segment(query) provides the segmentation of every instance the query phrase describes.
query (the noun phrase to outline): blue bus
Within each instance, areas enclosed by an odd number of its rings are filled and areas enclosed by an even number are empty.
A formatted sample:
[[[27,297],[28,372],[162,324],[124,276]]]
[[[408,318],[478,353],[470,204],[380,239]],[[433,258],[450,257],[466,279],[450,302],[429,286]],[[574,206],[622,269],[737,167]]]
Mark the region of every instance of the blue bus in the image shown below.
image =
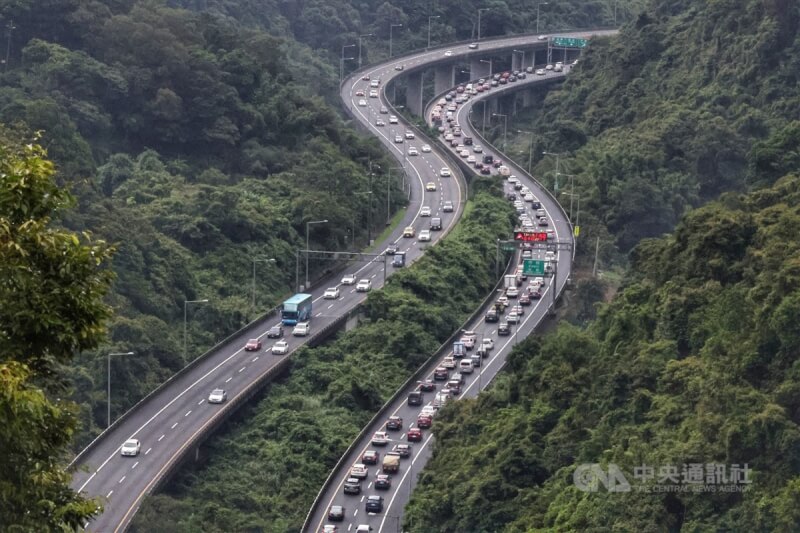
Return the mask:
[[[282,306],[281,318],[284,325],[289,325],[293,326],[300,322],[308,321],[311,317],[312,309],[312,295],[303,293],[298,293],[293,296],[284,302]]]

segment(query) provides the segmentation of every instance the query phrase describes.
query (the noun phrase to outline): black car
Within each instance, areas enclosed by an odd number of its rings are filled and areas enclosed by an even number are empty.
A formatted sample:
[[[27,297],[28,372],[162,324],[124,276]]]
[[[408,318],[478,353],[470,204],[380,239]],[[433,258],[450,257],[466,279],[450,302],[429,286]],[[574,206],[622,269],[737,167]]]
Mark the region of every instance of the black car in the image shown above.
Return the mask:
[[[361,494],[361,483],[359,479],[350,477],[346,480],[344,484],[343,489],[344,494]]]
[[[495,309],[489,309],[486,314],[485,317],[485,321],[488,322],[498,322],[499,320],[499,314],[497,310]]]
[[[405,458],[411,455],[411,444],[399,444],[395,446],[394,451],[399,454],[401,458]]]
[[[498,329],[498,335],[502,336],[506,336],[510,335],[511,331],[509,326],[507,322],[503,322],[499,324]]]
[[[432,217],[430,223],[430,229],[433,231],[437,231],[442,229],[442,219],[439,217]]]
[[[465,136],[463,142],[465,146],[473,145],[473,138],[469,136]]]
[[[407,401],[408,405],[413,406],[422,405],[424,401],[424,396],[422,392],[418,391],[413,391],[407,396]]]
[[[396,252],[392,261],[392,266],[397,268],[401,268],[405,266],[405,252]]]
[[[517,200],[517,196],[515,193],[511,192],[510,192],[506,194],[506,196],[507,200],[511,201],[515,201]]]
[[[487,154],[483,156],[483,163],[486,164],[492,164],[494,160],[492,155]]]
[[[386,424],[386,430],[401,430],[403,427],[403,419],[398,416],[390,416]]]
[[[382,512],[383,508],[383,497],[375,495],[370,495],[367,499],[365,504],[366,512],[371,513],[369,512],[376,513]]]
[[[269,331],[268,329],[267,337],[270,338],[279,338],[283,336],[283,329],[282,325],[278,325],[271,327]]]
[[[386,254],[389,255],[394,255],[398,250],[398,245],[395,243],[390,243],[387,248],[386,250]]]
[[[384,474],[379,474],[376,478],[374,485],[375,490],[387,490],[391,488],[391,476]]]
[[[344,521],[345,511],[344,507],[337,505],[332,505],[329,510],[328,517],[329,521]]]
[[[491,168],[488,166],[484,166],[480,171],[481,174],[484,175],[490,175],[491,173]]]

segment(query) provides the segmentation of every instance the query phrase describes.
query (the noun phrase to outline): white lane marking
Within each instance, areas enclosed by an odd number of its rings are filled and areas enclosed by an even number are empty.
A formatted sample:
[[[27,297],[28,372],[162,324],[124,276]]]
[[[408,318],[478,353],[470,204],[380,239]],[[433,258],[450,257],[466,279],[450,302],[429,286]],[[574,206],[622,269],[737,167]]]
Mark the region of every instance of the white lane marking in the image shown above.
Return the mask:
[[[327,309],[331,309],[332,308],[334,304],[329,304],[331,305],[328,305]]]
[[[121,484],[126,478],[126,476],[122,476],[122,477],[118,482],[118,484]]]
[[[110,490],[106,496],[107,500],[112,495],[114,491],[112,489],[111,492]]]
[[[163,434],[157,439],[158,441],[159,442],[166,436]]]
[[[354,517],[357,516],[358,510],[356,510],[358,509],[354,510],[353,515]],[[362,500],[363,502],[363,499]]]
[[[178,422],[175,422],[171,427],[171,429],[175,429],[175,428],[178,424]]]
[[[315,317],[318,317],[322,315],[322,313],[320,312],[316,314]]]
[[[197,405],[201,405],[205,400],[203,399],[201,399],[198,403]]]
[[[226,383],[230,382],[232,379],[232,377],[230,377],[224,382]]]
[[[148,455],[152,449],[153,448],[148,448],[146,452],[145,451],[145,455]]]
[[[240,373],[244,371],[246,368],[246,366],[245,366],[241,368],[240,368],[238,372]]]
[[[192,411],[190,409],[189,411],[185,413],[184,417],[186,417],[190,414],[191,414]]]
[[[413,468],[406,469],[404,474],[401,478],[397,489],[392,496],[387,507],[384,511],[384,515],[382,520],[378,529],[379,533],[383,530],[384,524],[396,497],[400,492],[399,488],[406,482],[406,478],[413,469]],[[421,454],[421,452],[428,444],[434,435],[431,433],[411,460],[412,468],[417,459]],[[409,479],[409,483],[411,483],[412,479]]]
[[[138,461],[136,462],[132,465],[131,469],[135,469],[136,467],[136,465],[137,467],[139,463]]]
[[[354,524],[350,523],[349,522],[347,530],[350,531],[352,527],[352,525]]]
[[[361,501],[363,503],[365,499],[365,495],[362,495],[361,498],[360,502]]]
[[[254,357],[251,361],[252,362],[256,362],[259,358],[259,356]]]
[[[366,488],[370,489],[372,486],[372,482],[369,482],[368,487]]]

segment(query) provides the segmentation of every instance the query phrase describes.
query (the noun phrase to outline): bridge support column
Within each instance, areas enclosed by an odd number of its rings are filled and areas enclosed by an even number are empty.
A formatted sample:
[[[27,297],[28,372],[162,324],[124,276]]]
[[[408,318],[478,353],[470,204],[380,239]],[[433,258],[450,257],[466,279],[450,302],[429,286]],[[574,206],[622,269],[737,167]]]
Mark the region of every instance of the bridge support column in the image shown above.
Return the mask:
[[[455,85],[455,70],[454,65],[450,64],[446,65],[440,65],[435,68],[434,91],[437,95],[442,93],[451,88]]]
[[[406,107],[413,113],[418,116],[421,116],[423,111],[423,96],[422,73],[418,72],[407,75],[406,102]]]
[[[522,92],[522,103],[523,107],[529,107],[531,106],[532,98],[532,92],[529,90],[525,90],[523,91]]]
[[[519,70],[524,70],[524,55],[518,52],[512,53],[511,69],[512,71]]]
[[[488,63],[476,58],[470,60],[470,80],[476,80],[482,78],[487,78],[491,76],[492,72],[492,64],[491,59],[485,60],[489,62]]]

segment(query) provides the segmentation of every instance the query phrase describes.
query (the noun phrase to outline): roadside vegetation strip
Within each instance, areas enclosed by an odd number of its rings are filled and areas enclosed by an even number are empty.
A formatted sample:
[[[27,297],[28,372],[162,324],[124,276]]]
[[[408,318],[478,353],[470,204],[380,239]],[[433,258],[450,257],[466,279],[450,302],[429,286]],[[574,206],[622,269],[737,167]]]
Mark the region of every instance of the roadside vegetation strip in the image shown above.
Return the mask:
[[[353,439],[393,393],[447,339],[494,286],[495,239],[508,235],[512,214],[506,201],[485,192],[478,194],[458,226],[413,265],[392,275],[384,289],[371,293],[363,308],[367,318],[361,325],[325,346],[302,349],[296,354],[285,377],[269,386],[258,402],[234,415],[227,430],[208,440],[202,456],[210,459],[196,468],[190,466],[179,472],[163,493],[147,499],[132,523],[131,531],[148,531],[156,520],[166,530],[204,529],[239,530],[262,528],[268,531],[298,530],[318,490]]]

